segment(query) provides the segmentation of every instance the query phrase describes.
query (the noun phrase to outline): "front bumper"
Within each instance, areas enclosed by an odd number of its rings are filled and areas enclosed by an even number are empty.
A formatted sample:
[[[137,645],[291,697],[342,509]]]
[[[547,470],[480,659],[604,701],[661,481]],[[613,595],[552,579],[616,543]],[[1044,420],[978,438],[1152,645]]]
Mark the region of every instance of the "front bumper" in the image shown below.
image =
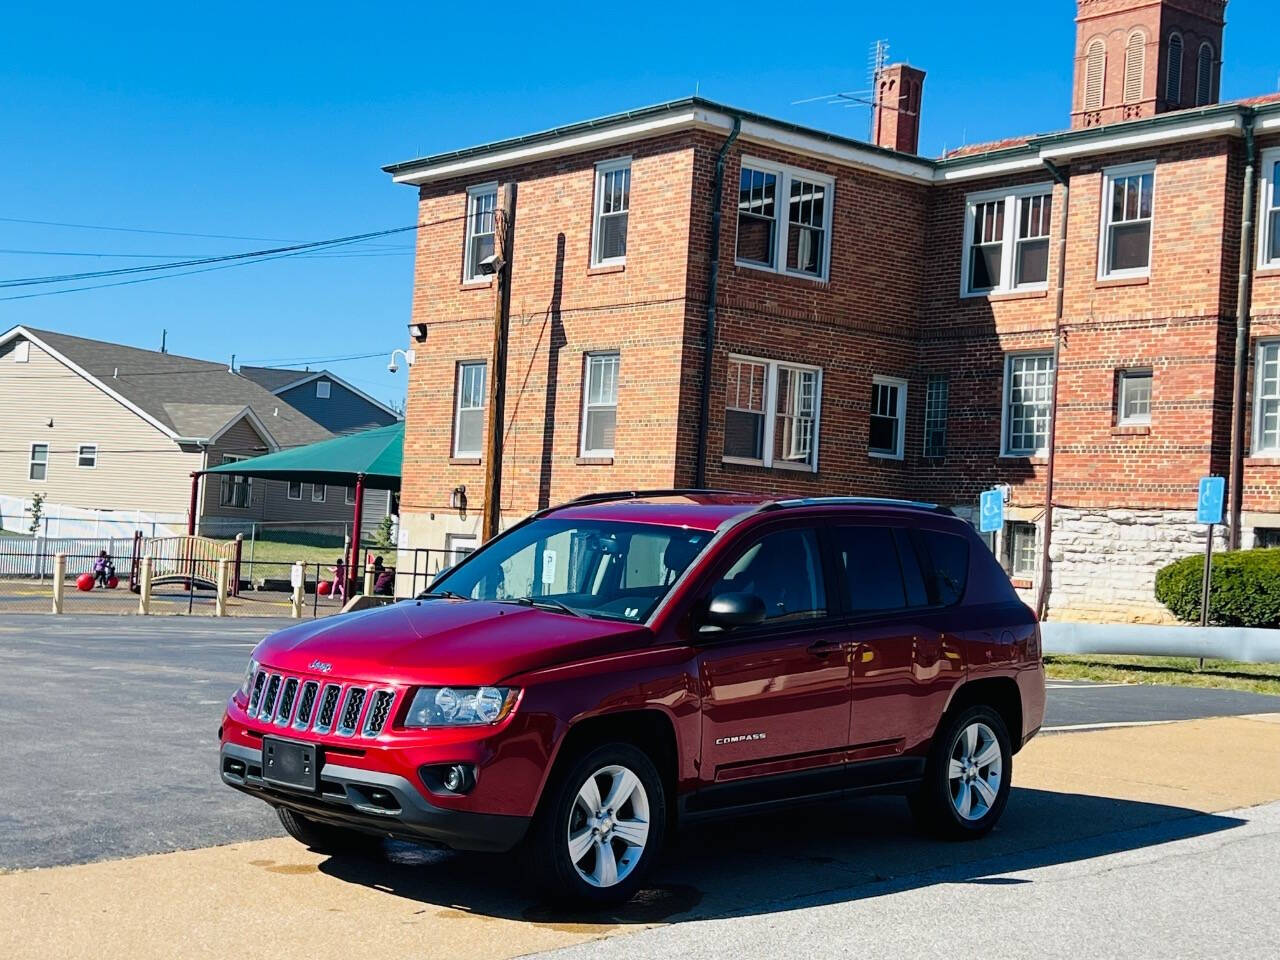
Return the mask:
[[[392,836],[469,851],[504,852],[514,848],[526,834],[531,818],[448,809],[429,803],[411,782],[400,775],[324,762],[319,772],[320,793],[298,792],[263,781],[261,750],[226,741],[221,748],[219,768],[224,783],[276,806],[286,807],[314,820],[383,836]]]

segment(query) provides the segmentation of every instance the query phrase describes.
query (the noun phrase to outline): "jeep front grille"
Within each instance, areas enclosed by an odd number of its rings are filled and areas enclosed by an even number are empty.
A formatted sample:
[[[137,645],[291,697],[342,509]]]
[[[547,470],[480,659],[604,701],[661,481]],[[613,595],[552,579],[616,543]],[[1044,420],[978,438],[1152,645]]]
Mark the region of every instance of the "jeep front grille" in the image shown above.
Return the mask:
[[[395,690],[305,678],[261,668],[255,677],[251,687],[248,714],[258,720],[302,733],[333,734],[344,737],[378,737],[390,724],[397,695]]]

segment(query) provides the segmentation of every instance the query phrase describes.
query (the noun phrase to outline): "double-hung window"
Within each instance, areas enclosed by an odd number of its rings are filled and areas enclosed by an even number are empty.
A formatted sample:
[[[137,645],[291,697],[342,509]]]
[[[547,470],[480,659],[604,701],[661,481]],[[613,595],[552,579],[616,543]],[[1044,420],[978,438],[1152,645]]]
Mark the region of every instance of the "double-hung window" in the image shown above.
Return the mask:
[[[1151,369],[1121,371],[1119,375],[1117,405],[1117,426],[1145,426],[1150,424],[1153,374]]]
[[[1031,579],[1035,577],[1038,567],[1037,544],[1037,528],[1034,523],[1015,521],[1008,524],[1008,552],[1010,573],[1013,577],[1021,579]]]
[[[355,493],[355,488],[347,485],[344,489],[344,503],[347,505],[354,505],[356,500]]]
[[[467,191],[467,213],[465,221],[465,242],[463,282],[487,279],[480,266],[483,261],[495,253],[497,193],[497,183],[490,183],[485,185],[470,187]]]
[[[311,498],[312,502],[321,503],[325,502],[327,497],[327,486],[324,484],[313,484]]]
[[[47,472],[49,456],[49,444],[31,444],[29,462],[29,479],[33,481],[45,481],[47,477]]]
[[[1263,151],[1261,168],[1263,172],[1261,187],[1259,254],[1259,266],[1263,268],[1273,267],[1280,268],[1280,147]]]
[[[1254,383],[1254,424],[1252,453],[1272,456],[1280,456],[1280,340],[1259,341],[1255,362]]]
[[[607,266],[625,263],[626,257],[631,169],[630,157],[598,164],[596,168],[595,204],[591,266]]]
[[[461,362],[457,367],[453,448],[453,457],[458,458],[480,458],[482,451],[484,424],[484,413],[486,401],[486,366],[484,362]]]
[[[1052,205],[1052,184],[1035,184],[971,195],[967,198],[962,296],[978,296],[996,293],[1043,290],[1047,287],[1050,225]]]
[[[287,484],[286,498],[291,501],[300,501],[303,499],[302,492],[303,482],[288,481]]]
[[[828,278],[834,182],[830,177],[786,166],[744,158],[741,167],[737,225],[736,262],[740,265],[821,280]]]
[[[97,445],[92,444],[88,445],[79,445],[78,450],[77,465],[81,468],[96,468],[97,464],[97,457],[98,449]]]
[[[821,370],[816,367],[732,355],[729,360],[726,389],[725,431],[723,459],[728,462],[816,472],[819,431]]]
[[[1003,415],[1003,456],[1024,456],[1041,455],[1047,451],[1050,413],[1054,374],[1052,353],[1009,354],[1006,358],[1005,381],[1005,399]]]
[[[1108,169],[1103,174],[1102,219],[1098,279],[1149,276],[1151,261],[1155,164],[1151,162]]]
[[[901,379],[876,375],[872,381],[871,408],[869,430],[868,453],[874,457],[899,459],[903,457],[907,387],[907,382]]]
[[[248,508],[252,502],[251,478],[239,475],[223,475],[221,479],[220,496],[220,506],[241,509]],[[243,456],[227,454],[223,456],[223,464],[241,461],[248,458]]]
[[[582,423],[580,442],[580,455],[584,457],[613,457],[616,428],[620,355],[616,352],[586,354],[584,361],[584,377]]]

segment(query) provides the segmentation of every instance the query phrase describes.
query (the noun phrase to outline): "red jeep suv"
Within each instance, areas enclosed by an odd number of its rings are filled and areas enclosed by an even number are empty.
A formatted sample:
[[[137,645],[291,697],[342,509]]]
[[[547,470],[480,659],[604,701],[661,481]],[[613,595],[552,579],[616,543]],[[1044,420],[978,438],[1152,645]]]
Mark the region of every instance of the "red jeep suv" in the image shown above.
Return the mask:
[[[905,794],[917,818],[936,834],[979,837],[994,827],[1009,797],[1012,757],[1041,726],[1045,693],[1038,624],[970,525],[932,504],[843,497],[786,500],[701,490],[595,494],[521,521],[444,573],[419,597],[374,610],[289,627],[259,643],[220,730],[222,780],[273,805],[288,833],[318,850],[346,848],[372,834],[431,842],[462,850],[505,851],[521,847],[547,895],[598,902],[624,900],[637,890],[674,826],[794,802],[880,791]]]

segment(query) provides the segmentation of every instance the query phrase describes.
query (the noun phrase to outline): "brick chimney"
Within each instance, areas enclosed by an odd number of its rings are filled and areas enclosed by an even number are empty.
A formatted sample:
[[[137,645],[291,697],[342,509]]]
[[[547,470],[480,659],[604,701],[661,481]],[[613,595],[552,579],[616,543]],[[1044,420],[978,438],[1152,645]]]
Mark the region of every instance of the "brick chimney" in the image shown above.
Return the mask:
[[[874,112],[873,141],[876,145],[914,155],[918,152],[921,105],[925,72],[904,63],[887,66],[880,74],[877,85]]]

